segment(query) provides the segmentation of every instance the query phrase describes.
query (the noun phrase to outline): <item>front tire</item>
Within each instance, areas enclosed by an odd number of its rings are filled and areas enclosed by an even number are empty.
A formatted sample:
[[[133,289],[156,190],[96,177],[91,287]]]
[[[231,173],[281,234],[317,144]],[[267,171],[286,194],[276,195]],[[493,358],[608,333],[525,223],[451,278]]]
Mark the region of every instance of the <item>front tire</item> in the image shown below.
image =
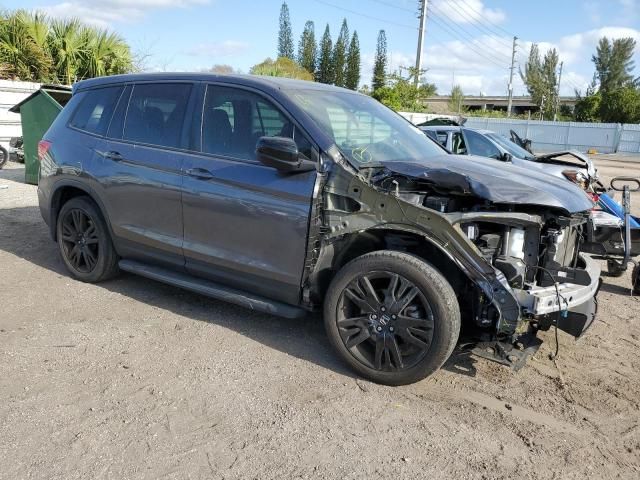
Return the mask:
[[[106,224],[98,208],[90,198],[83,196],[72,198],[62,206],[57,219],[57,240],[61,256],[69,272],[76,278],[82,281],[92,283],[103,281],[113,277],[119,273],[118,264],[118,257],[113,246]]]
[[[333,346],[342,358],[362,376],[378,383],[395,386],[416,382],[438,370],[449,357],[455,346],[459,336],[461,320],[459,307],[454,290],[439,271],[421,259],[408,253],[393,251],[378,251],[363,255],[350,262],[339,271],[330,284],[324,303],[324,319],[326,331]]]

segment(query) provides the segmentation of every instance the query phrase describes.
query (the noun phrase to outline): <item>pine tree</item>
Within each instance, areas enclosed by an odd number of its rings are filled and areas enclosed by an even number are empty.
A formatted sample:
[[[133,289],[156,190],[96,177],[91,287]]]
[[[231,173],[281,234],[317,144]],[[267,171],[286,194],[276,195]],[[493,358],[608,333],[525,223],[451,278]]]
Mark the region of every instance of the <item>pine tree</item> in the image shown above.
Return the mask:
[[[317,47],[315,37],[314,21],[307,21],[306,23],[298,45],[298,63],[309,72],[313,74],[315,73],[316,67]]]
[[[318,82],[329,84],[333,83],[334,79],[334,73],[332,59],[332,42],[328,23],[321,40],[320,47],[320,51],[316,73],[316,78]]]
[[[277,57],[285,57],[294,60],[294,51],[291,25],[288,6],[284,1],[280,11],[279,24],[280,22],[278,41],[278,48]]]
[[[357,32],[354,31],[349,47],[347,58],[345,77],[345,87],[353,90],[357,90],[360,79],[360,67],[361,63],[359,42]]]
[[[627,86],[631,84],[633,80],[632,71],[634,67],[633,55],[636,43],[634,39],[630,38],[624,38],[616,39],[612,42],[606,37],[602,37],[599,41],[595,55],[591,56],[596,68],[596,74],[600,84],[600,91],[603,93]]]
[[[334,73],[334,82],[336,86],[343,87],[345,84],[345,73],[347,50],[349,43],[349,32],[346,19],[343,20],[340,33],[334,47],[332,60]]]
[[[373,92],[385,86],[386,80],[387,54],[387,44],[385,30],[380,30],[378,36],[372,82],[372,88]]]

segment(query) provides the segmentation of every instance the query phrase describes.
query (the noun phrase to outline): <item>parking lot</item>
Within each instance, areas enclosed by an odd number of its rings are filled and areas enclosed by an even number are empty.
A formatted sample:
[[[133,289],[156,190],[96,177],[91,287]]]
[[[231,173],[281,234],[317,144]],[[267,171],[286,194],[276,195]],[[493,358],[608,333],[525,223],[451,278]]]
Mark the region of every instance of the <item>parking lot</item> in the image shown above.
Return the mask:
[[[101,285],[84,284],[69,278],[39,214],[35,187],[23,183],[24,168],[10,162],[0,175],[0,478],[221,478],[489,478],[640,478],[640,299],[629,296],[630,272],[620,278],[605,277],[599,297],[599,319],[578,342],[559,332],[559,357],[553,362],[548,354],[555,350],[554,331],[541,334],[546,343],[519,373],[457,350],[442,370],[426,380],[406,387],[385,387],[355,378],[330,349],[319,316],[294,321],[260,314],[127,274]],[[601,176],[607,179],[619,174],[640,176],[640,157],[595,156]],[[633,197],[634,211],[640,215],[640,194]]]

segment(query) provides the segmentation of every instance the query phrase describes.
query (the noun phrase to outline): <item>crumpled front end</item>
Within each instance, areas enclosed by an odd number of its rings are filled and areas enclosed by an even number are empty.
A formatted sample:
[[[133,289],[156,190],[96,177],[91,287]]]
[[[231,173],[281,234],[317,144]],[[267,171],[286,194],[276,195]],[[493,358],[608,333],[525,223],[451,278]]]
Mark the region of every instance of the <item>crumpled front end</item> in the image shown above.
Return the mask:
[[[366,233],[376,234],[376,239],[387,234],[393,238],[384,248],[416,249],[403,235],[423,238],[419,243],[430,246],[426,260],[435,264],[448,279],[460,273],[463,280],[454,287],[478,354],[515,367],[522,366],[525,357],[539,346],[535,333],[555,325],[578,338],[594,321],[600,272],[598,264],[579,251],[588,226],[588,208],[592,205],[579,197],[570,200],[571,209],[558,208],[563,199],[554,191],[548,192],[550,207],[527,203],[526,199],[500,202],[497,187],[460,173],[449,174],[439,167],[421,176],[377,167],[353,173],[345,163],[336,162],[324,180],[318,198],[313,243],[316,248],[309,252],[310,271],[330,262],[326,259],[347,244],[350,239]]]

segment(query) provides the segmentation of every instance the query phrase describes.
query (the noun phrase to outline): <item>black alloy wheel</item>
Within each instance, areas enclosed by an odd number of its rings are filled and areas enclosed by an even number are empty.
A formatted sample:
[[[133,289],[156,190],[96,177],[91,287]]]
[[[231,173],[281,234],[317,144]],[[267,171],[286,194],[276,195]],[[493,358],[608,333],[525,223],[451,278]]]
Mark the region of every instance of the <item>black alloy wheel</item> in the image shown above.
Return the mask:
[[[423,259],[407,252],[381,250],[362,255],[343,266],[333,278],[325,295],[324,308],[324,323],[330,341],[340,356],[360,375],[376,382],[388,385],[403,385],[421,380],[439,369],[451,354],[459,336],[461,320],[459,304],[455,292],[443,274]]]
[[[432,341],[434,325],[434,315],[430,304],[417,286],[407,279],[396,273],[387,271],[375,271],[361,274],[351,281],[342,294],[339,302],[337,324],[342,341],[351,354],[369,368],[382,371],[393,371],[411,368],[421,361],[427,353]]]
[[[119,272],[118,263],[119,259],[112,242],[107,225],[100,210],[91,198],[84,196],[79,196],[70,199],[62,205],[57,217],[56,236],[62,259],[70,273],[77,279],[87,282],[99,282],[116,276]]]
[[[93,271],[97,264],[100,252],[100,247],[99,240],[95,223],[87,213],[77,208],[68,210],[61,220],[62,224],[62,234],[60,239],[65,256],[73,268],[79,272],[84,273],[89,273]]]

